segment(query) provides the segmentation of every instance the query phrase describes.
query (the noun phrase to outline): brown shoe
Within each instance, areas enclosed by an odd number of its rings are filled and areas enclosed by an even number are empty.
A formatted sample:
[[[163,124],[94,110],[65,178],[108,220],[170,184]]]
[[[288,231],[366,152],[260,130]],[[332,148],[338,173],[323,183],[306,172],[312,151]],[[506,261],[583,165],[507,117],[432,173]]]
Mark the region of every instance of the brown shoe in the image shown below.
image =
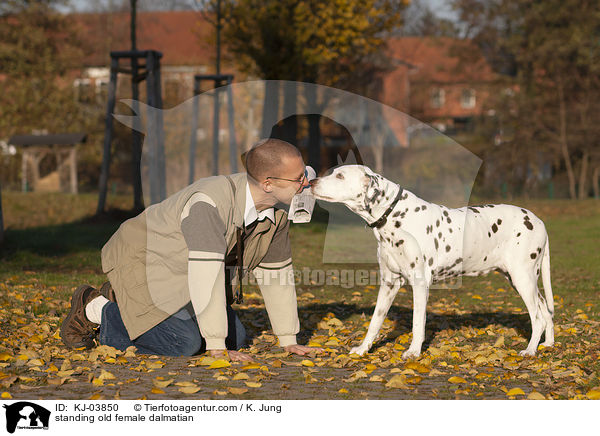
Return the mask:
[[[100,289],[100,294],[112,302],[116,302],[116,297],[115,292],[111,285],[112,284],[108,281],[104,283]]]
[[[90,301],[101,294],[98,290],[89,285],[82,285],[77,288],[74,293],[71,300],[71,308],[61,326],[60,335],[63,342],[67,347],[74,348],[84,347],[91,348],[94,346],[94,339],[97,333],[98,324],[92,322],[88,320],[85,314],[85,307]]]

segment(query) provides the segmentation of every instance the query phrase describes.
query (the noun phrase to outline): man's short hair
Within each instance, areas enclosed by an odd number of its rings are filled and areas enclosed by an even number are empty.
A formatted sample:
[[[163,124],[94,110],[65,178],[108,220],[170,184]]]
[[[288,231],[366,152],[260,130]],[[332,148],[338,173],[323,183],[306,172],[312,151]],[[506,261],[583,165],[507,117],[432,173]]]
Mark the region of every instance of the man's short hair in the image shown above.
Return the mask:
[[[300,151],[293,145],[283,140],[272,138],[267,138],[259,141],[245,154],[245,164],[247,172],[250,176],[256,180],[260,180],[271,175],[275,177],[280,176],[280,168],[283,159],[291,157],[301,157]]]

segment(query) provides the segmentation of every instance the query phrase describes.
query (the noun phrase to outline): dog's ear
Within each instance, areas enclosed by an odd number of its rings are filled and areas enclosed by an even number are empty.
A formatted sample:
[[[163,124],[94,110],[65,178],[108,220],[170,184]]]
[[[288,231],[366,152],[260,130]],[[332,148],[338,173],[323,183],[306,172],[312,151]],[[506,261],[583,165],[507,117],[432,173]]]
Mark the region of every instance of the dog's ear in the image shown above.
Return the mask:
[[[365,167],[365,197],[364,199],[365,203],[365,207],[368,209],[374,205],[378,204],[380,202],[382,195],[382,177]]]

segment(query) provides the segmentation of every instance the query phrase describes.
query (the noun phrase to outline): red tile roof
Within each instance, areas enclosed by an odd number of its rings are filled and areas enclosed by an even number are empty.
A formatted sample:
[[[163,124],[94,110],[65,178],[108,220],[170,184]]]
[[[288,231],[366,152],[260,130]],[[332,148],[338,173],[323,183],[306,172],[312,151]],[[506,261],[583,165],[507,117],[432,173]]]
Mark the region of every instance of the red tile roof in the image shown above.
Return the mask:
[[[140,12],[137,16],[137,49],[142,50],[155,50],[163,52],[162,65],[213,65],[215,48],[207,42],[214,31],[213,26],[206,22],[200,13],[192,11],[171,11],[169,12]],[[85,46],[89,47],[89,52],[83,61],[85,66],[107,66],[110,62],[109,51],[129,50],[131,46],[130,37],[130,15],[127,11],[122,13],[85,13],[72,15],[75,23],[81,28]]]
[[[421,81],[443,83],[488,82],[494,80],[494,75],[490,67],[475,44],[468,40],[461,40],[450,38],[406,37],[402,38],[395,38],[388,41],[389,54],[397,63],[408,63],[417,68],[412,81]]]

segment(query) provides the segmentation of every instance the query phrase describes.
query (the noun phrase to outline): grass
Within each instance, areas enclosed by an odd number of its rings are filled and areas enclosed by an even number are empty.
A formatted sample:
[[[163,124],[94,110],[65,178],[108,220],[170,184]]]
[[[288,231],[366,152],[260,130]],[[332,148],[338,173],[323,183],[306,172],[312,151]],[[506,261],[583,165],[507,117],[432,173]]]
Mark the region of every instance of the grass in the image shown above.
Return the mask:
[[[300,342],[329,344],[329,355],[314,358],[315,368],[307,368],[291,356],[274,358],[269,344],[273,342],[262,300],[256,287],[245,288],[246,300],[238,311],[253,341],[248,349],[257,359],[274,365],[253,375],[265,386],[242,395],[248,398],[507,398],[505,391],[521,386],[526,394],[539,391],[547,398],[582,398],[599,387],[600,359],[600,253],[597,246],[600,239],[600,201],[525,200],[511,202],[530,209],[545,221],[550,238],[557,346],[540,352],[536,359],[522,359],[515,353],[525,347],[530,333],[530,322],[522,300],[503,277],[497,274],[476,278],[464,278],[459,289],[432,289],[428,306],[427,337],[421,362],[435,374],[411,376],[410,369],[396,355],[411,341],[412,295],[409,288],[399,291],[380,336],[368,356],[359,359],[345,354],[364,335],[376,300],[377,288],[374,284],[343,286],[311,282],[311,273],[317,270],[329,271],[332,279],[334,270],[367,270],[367,279],[375,276],[378,267],[375,263],[324,264],[321,260],[327,232],[327,213],[319,208],[311,224],[291,226],[295,271],[307,274],[308,280],[300,280],[297,289],[301,325]],[[119,397],[124,380],[100,389],[90,385],[87,374],[66,379],[67,387],[55,386],[50,366],[62,367],[66,354],[54,334],[69,306],[69,297],[75,286],[86,282],[99,286],[105,279],[100,266],[100,249],[128,215],[114,210],[130,207],[129,197],[110,198],[111,213],[93,219],[97,197],[93,195],[46,194],[2,192],[6,239],[0,249],[0,364],[0,385],[13,397],[33,390],[41,399],[61,395],[66,398]],[[234,367],[221,373],[222,380],[210,378],[201,382],[203,398],[220,398],[232,382],[231,375],[242,370]],[[131,398],[166,398],[150,392],[152,376],[140,377],[145,361],[137,359],[137,387],[129,390]],[[124,379],[133,380],[128,368],[98,360],[97,354],[85,354],[93,373],[106,368]],[[393,369],[402,370],[408,379],[407,388],[395,389],[370,380],[375,374],[388,382],[396,373]],[[189,364],[188,360],[166,359],[162,375],[179,374]],[[45,366],[33,370],[15,356],[34,353],[43,357]],[[448,383],[449,376],[462,376],[470,385]],[[184,394],[168,389],[166,395],[173,399]],[[363,371],[366,377],[353,380],[353,375]],[[341,253],[352,247],[340,245]],[[284,361],[283,368],[273,362]],[[501,336],[502,344],[494,346]]]

